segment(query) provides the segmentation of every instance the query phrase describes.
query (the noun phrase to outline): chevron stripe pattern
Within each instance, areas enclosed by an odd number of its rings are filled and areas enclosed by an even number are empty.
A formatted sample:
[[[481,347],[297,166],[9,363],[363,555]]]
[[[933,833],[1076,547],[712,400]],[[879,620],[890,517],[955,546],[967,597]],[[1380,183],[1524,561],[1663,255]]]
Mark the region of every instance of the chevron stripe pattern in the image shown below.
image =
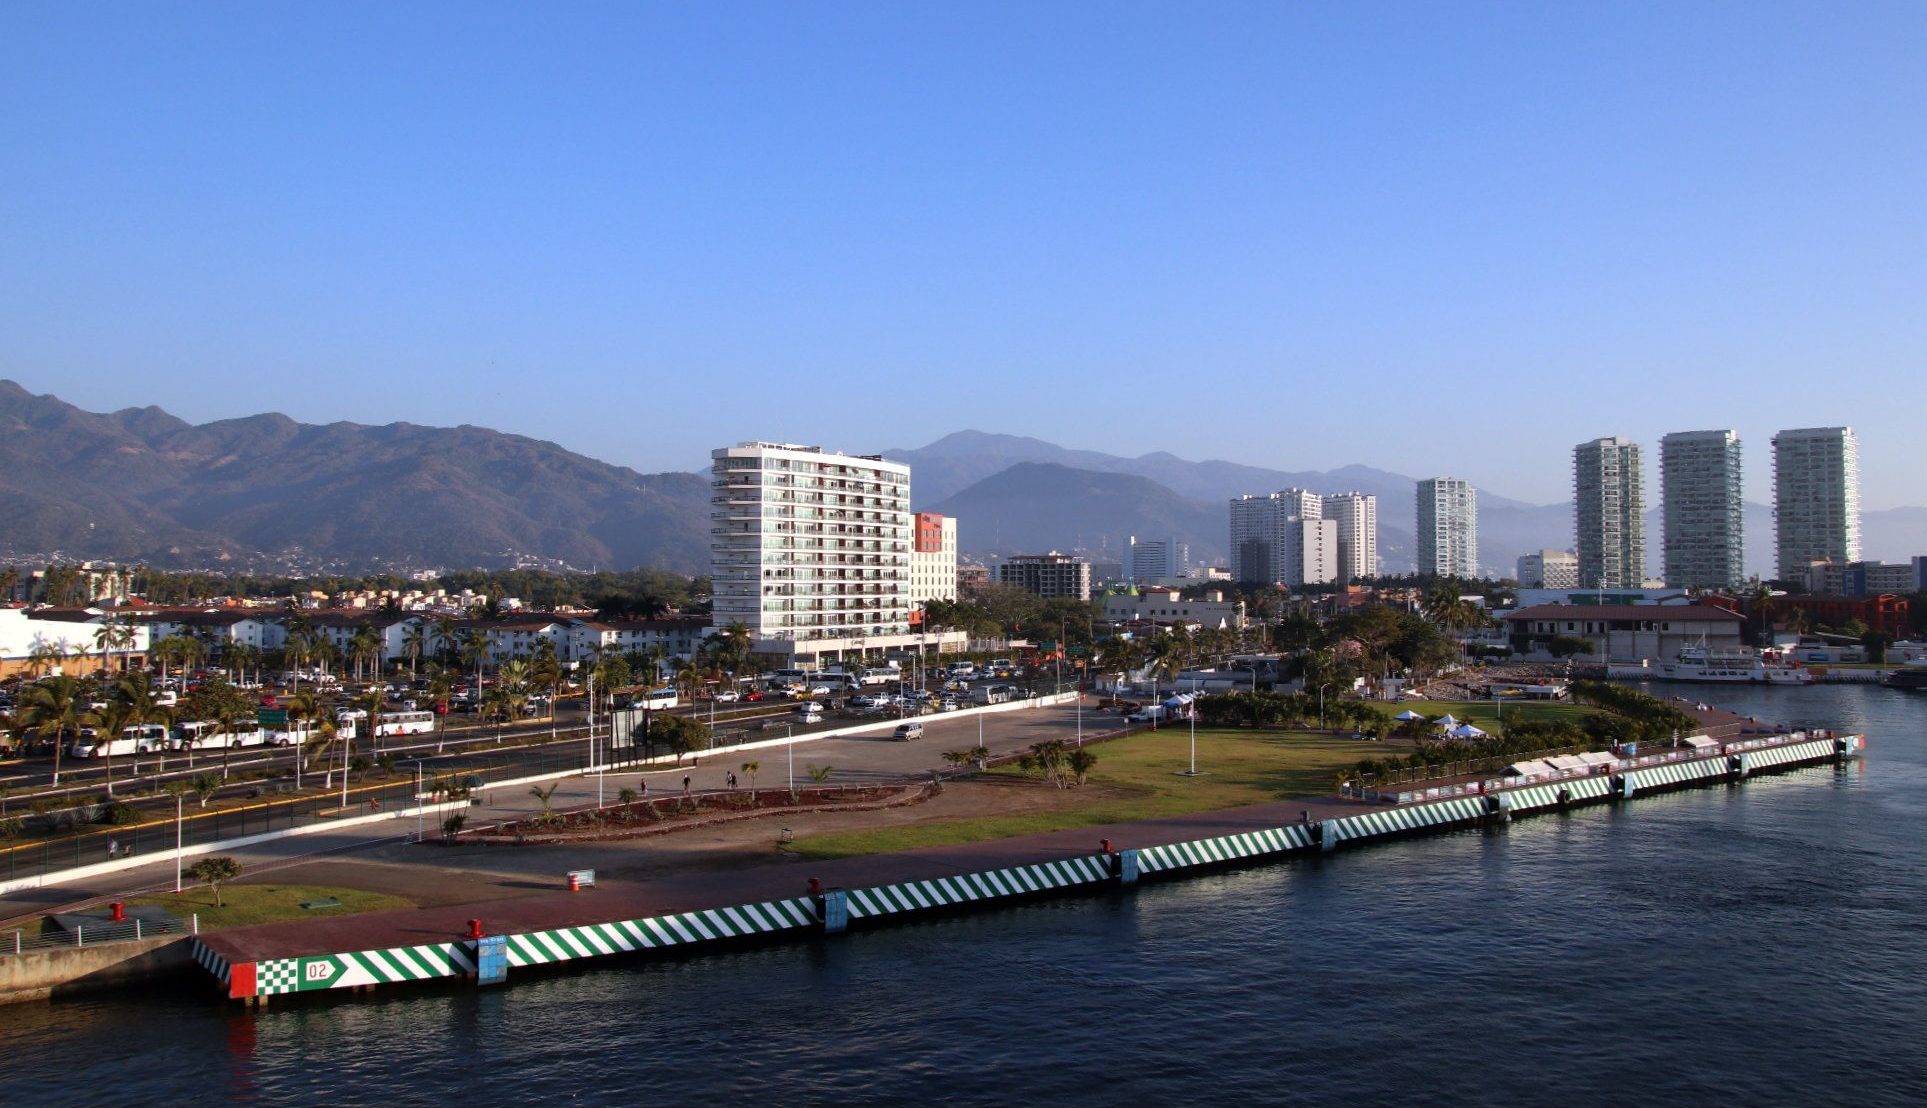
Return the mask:
[[[509,966],[522,967],[552,964],[576,959],[756,935],[813,926],[816,921],[814,905],[807,897],[612,923],[511,935],[506,937]]]
[[[1562,789],[1568,792],[1572,802],[1603,798],[1611,794],[1611,778],[1606,776],[1589,776],[1548,784],[1505,790],[1503,795],[1507,797],[1512,811],[1518,813],[1557,807],[1559,793]]]
[[[262,961],[256,965],[256,995],[262,996],[389,983],[400,983],[469,975],[475,971],[474,959],[465,944],[458,942]]]
[[[1144,848],[1139,850],[1139,866],[1142,873],[1165,872],[1198,866],[1216,865],[1259,856],[1311,849],[1310,830],[1301,824],[1229,836]]]
[[[194,960],[225,986],[230,982],[231,966],[224,957],[207,946],[199,938],[192,939],[191,950]]]
[[[1675,786],[1711,779],[1728,777],[1730,773],[1725,756],[1695,761],[1667,763],[1634,771],[1628,776],[1636,791]]]
[[[1477,820],[1485,815],[1485,807],[1482,798],[1461,797],[1430,804],[1393,808],[1335,820],[1332,825],[1339,842],[1412,831],[1447,824]]]
[[[938,908],[975,901],[1004,898],[1108,881],[1110,874],[1107,856],[1095,855],[1065,860],[896,885],[852,890],[847,894],[851,919],[864,919]]]
[[[1754,771],[1799,763],[1829,760],[1835,755],[1834,740],[1822,739],[1784,746],[1761,749],[1748,752],[1750,764]]]

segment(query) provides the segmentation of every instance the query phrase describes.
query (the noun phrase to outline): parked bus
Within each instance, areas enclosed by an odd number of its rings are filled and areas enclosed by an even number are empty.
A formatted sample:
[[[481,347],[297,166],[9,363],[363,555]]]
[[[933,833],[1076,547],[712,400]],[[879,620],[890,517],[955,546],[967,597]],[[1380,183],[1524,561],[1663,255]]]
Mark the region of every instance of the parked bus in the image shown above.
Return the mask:
[[[432,711],[422,710],[391,712],[380,716],[375,731],[377,737],[432,733],[435,727],[435,716]]]
[[[94,728],[85,728],[69,746],[68,755],[79,758],[91,758],[140,754],[164,750],[167,742],[167,728],[160,724],[145,724],[125,728],[117,738],[103,742]]]

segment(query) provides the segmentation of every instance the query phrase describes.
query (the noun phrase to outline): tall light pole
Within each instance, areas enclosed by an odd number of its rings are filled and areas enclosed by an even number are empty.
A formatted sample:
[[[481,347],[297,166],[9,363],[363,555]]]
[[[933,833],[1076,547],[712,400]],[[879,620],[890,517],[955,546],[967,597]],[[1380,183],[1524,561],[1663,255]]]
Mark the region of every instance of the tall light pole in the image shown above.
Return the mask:
[[[794,779],[793,742],[793,724],[786,724],[786,744],[787,766],[786,778],[788,790],[793,798],[795,793]]]
[[[1329,682],[1319,686],[1319,704],[1320,726],[1321,731],[1325,730],[1324,697],[1325,689],[1329,687]]]
[[[182,891],[183,819],[183,810],[184,792],[177,790],[176,795],[177,814],[176,819],[176,869],[175,892],[178,896]]]

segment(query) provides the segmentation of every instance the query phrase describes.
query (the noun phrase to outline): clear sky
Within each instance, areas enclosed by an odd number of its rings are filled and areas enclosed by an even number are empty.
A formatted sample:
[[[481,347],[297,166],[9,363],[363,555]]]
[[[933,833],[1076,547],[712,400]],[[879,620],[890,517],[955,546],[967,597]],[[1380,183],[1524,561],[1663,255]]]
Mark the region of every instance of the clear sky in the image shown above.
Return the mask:
[[[1775,429],[1851,422],[1860,434],[1867,507],[1927,502],[1927,3],[1567,3],[527,4],[13,3],[0,6],[0,375],[96,410],[156,403],[195,422],[276,409],[306,421],[474,423],[542,438],[644,471],[703,468],[709,448],[749,437],[805,441],[853,451],[916,446],[969,427],[1125,454],[1163,451],[1298,469],[1361,463],[1418,475],[1460,474],[1497,493],[1547,503],[1567,496],[1570,446],[1592,438],[1732,427],[1746,439],[1749,494],[1765,499]]]

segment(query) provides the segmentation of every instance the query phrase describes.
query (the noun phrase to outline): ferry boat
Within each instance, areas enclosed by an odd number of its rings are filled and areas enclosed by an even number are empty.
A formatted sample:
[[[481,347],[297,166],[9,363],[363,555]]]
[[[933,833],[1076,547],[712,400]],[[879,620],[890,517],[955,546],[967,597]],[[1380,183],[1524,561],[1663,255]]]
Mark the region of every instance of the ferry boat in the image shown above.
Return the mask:
[[[1806,668],[1773,652],[1757,653],[1739,650],[1719,650],[1696,645],[1684,647],[1674,659],[1653,667],[1650,676],[1660,680],[1703,682],[1803,685],[1812,683],[1813,676]]]

